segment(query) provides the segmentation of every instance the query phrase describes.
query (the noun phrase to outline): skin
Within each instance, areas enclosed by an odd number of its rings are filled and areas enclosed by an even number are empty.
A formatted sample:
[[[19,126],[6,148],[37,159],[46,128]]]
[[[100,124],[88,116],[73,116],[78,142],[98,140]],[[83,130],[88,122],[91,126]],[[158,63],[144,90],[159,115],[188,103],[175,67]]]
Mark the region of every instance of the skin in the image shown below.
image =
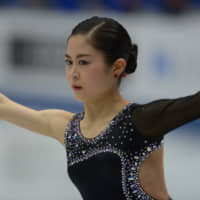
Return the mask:
[[[126,61],[123,59],[117,59],[115,63],[111,66],[107,66],[103,55],[101,52],[93,48],[88,42],[86,36],[82,35],[76,35],[69,38],[68,45],[66,52],[66,75],[70,85],[75,84],[79,85],[83,87],[79,92],[74,90],[74,94],[77,100],[84,103],[85,114],[83,120],[81,120],[80,125],[81,132],[85,138],[92,138],[97,136],[108,124],[113,117],[126,105],[130,102],[123,98],[120,94],[117,85],[117,78],[114,77],[114,74],[121,74],[126,66]],[[169,200],[164,178],[163,157],[163,146],[160,149],[152,153],[142,164],[139,173],[140,182],[143,190],[155,199],[164,200]],[[90,55],[79,57],[82,54]]]
[[[90,46],[87,41],[86,36],[76,35],[71,37],[68,41],[68,45],[66,51],[66,73],[67,79],[70,85],[75,84],[82,86],[82,90],[78,91],[73,90],[75,98],[79,101],[83,102],[84,104],[85,115],[83,120],[81,121],[81,125],[89,128],[89,126],[99,124],[99,121],[103,119],[107,120],[111,118],[117,114],[123,107],[129,103],[128,101],[121,96],[118,90],[117,85],[117,78],[114,77],[114,73],[120,75],[123,71],[126,65],[126,61],[123,59],[118,59],[113,65],[108,67],[105,63],[103,54]],[[84,54],[89,56],[80,56]]]
[[[130,102],[122,97],[119,92],[117,85],[117,78],[114,77],[115,74],[120,75],[126,66],[126,61],[119,57],[112,66],[108,66],[105,61],[103,54],[99,51],[95,49],[88,43],[87,36],[81,35],[74,35],[68,41],[68,45],[66,51],[66,73],[67,79],[70,85],[76,84],[82,86],[82,90],[73,90],[76,100],[84,103],[84,109],[85,115],[83,120],[81,120],[80,125],[82,135],[89,138],[96,137],[123,108]],[[0,120],[6,121],[33,132],[54,138],[58,141],[65,147],[64,138],[64,133],[67,126],[70,121],[75,114],[64,110],[54,109],[40,110],[36,110],[24,106],[13,101],[4,95],[0,93]],[[145,192],[157,200],[169,200],[164,178],[163,157],[163,146],[160,149],[152,153],[142,164],[140,168],[139,175],[140,182],[142,187]],[[84,54],[88,56],[80,56]]]

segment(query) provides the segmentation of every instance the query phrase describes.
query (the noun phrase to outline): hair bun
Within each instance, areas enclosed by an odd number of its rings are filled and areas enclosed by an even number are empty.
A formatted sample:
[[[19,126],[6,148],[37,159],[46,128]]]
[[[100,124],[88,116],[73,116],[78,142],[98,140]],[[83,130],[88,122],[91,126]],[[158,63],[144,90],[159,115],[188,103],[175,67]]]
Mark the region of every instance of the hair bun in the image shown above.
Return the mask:
[[[137,62],[138,52],[138,48],[137,44],[132,44],[129,54],[129,57],[127,62],[126,73],[131,74],[129,73],[134,73],[137,67]]]

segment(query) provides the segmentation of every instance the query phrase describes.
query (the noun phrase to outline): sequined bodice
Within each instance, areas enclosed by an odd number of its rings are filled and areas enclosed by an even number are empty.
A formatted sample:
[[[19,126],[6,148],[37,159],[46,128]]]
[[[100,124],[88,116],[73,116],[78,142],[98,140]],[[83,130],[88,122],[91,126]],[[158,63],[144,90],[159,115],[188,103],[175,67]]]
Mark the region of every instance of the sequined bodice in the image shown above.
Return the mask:
[[[134,125],[134,103],[125,106],[123,110],[115,116],[107,127],[95,138],[85,138],[82,134],[80,128],[80,121],[83,117],[83,113],[79,113],[75,115],[67,127],[65,135],[65,139],[68,167],[68,172],[69,176],[80,192],[84,200],[128,200],[153,200],[153,198],[146,194],[142,188],[139,181],[139,169],[142,162],[145,159],[154,151],[161,147],[162,141],[160,140],[149,141],[142,136]]]

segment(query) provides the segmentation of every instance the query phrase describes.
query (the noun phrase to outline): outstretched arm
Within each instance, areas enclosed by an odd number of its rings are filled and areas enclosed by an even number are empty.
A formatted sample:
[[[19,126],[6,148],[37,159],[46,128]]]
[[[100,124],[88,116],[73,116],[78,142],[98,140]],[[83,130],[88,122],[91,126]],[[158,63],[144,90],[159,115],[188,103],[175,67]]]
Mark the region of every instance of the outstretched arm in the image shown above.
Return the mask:
[[[141,105],[137,107],[134,111],[133,116],[133,120],[136,125],[138,129],[144,136],[149,137],[159,137],[180,126],[197,119],[200,118],[200,91],[192,95],[174,99],[163,99],[154,101],[147,104]]]
[[[37,133],[57,139],[57,140],[63,144],[64,142],[64,132],[66,125],[66,124],[72,115],[72,113],[67,112],[67,111],[54,109],[42,110],[38,111],[24,106],[13,101],[4,95],[0,93],[0,120],[8,121],[9,122],[14,124],[18,126],[29,130],[33,132]]]

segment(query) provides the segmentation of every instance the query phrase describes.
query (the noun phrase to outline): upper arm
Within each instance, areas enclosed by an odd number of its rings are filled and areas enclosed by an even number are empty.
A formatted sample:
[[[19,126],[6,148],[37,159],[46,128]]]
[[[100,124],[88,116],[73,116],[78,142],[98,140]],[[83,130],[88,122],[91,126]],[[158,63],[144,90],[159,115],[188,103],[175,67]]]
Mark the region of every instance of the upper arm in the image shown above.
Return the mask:
[[[55,109],[43,110],[38,111],[28,107],[22,105],[15,102],[11,100],[4,96],[3,101],[1,98],[0,109],[0,119],[3,120],[7,121],[14,124],[18,126],[29,130],[33,132],[37,133],[54,138],[58,140],[63,144],[64,144],[64,131],[67,124],[72,116],[72,113],[62,110]]]
[[[66,129],[69,122],[73,116],[74,114],[70,112],[64,110],[54,109],[49,109],[47,110],[43,110],[39,111],[41,118],[43,118],[45,122],[48,126],[48,129],[46,129],[47,132],[45,133],[44,131],[44,135],[47,135],[52,137],[56,139],[62,144],[64,145],[64,139],[65,129]]]
[[[162,136],[171,130],[172,130],[186,123],[194,120],[199,118],[200,116],[200,92],[197,93],[189,96],[173,99],[165,99],[157,100],[139,107],[134,114],[135,117],[134,120],[137,125],[138,129],[140,129],[142,134],[146,136],[154,137],[158,136]]]

